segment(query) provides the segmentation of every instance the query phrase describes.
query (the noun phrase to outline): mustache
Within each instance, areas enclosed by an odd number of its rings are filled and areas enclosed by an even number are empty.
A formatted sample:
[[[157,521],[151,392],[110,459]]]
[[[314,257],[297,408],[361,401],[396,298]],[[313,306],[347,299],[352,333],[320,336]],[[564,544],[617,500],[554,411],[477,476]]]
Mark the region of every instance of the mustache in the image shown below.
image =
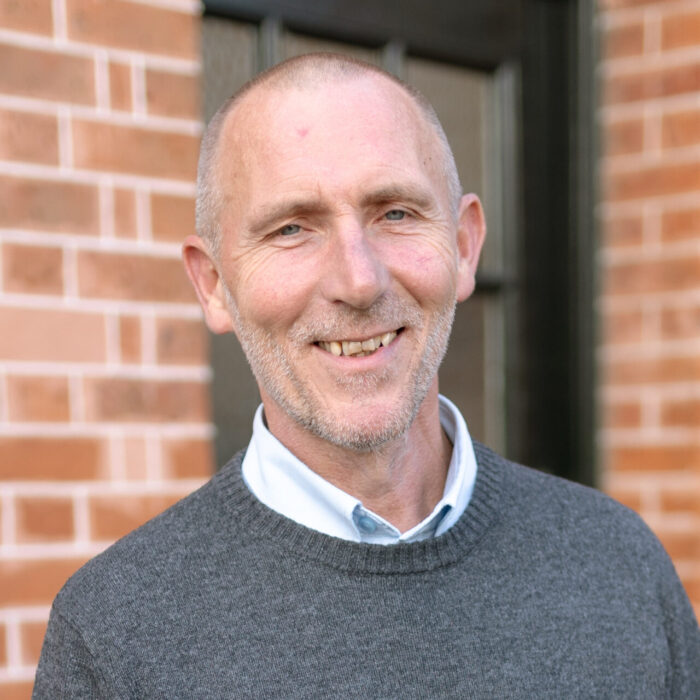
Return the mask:
[[[419,329],[423,326],[423,315],[418,307],[414,304],[403,301],[394,296],[383,296],[367,309],[360,309],[341,304],[331,311],[326,311],[321,318],[311,317],[300,318],[292,327],[289,334],[291,341],[298,344],[307,344],[322,339],[348,339],[360,337],[376,332],[378,328],[388,331],[408,326]]]

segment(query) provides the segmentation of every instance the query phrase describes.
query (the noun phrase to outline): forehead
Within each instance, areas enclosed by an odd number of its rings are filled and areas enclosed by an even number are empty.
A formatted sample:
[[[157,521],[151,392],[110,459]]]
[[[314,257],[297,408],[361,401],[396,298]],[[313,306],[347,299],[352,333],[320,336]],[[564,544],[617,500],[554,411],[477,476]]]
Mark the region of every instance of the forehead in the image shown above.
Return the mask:
[[[432,174],[440,177],[440,145],[435,132],[411,97],[399,86],[381,76],[370,75],[300,87],[286,85],[257,87],[244,97],[228,117],[221,134],[218,152],[218,174],[220,183],[229,198],[252,187],[286,182],[290,178],[342,183],[343,176],[359,178],[361,172],[396,170],[399,175],[421,177]]]

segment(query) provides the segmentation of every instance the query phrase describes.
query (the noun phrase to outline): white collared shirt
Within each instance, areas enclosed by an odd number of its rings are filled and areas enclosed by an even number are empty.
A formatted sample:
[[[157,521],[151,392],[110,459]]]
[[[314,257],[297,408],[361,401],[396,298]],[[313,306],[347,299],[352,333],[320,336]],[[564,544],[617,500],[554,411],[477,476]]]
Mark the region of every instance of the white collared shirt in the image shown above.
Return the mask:
[[[253,494],[263,503],[280,514],[314,530],[350,541],[380,544],[395,544],[399,542],[414,542],[437,536],[448,530],[459,518],[467,507],[472,494],[477,468],[472,442],[464,419],[454,404],[444,397],[439,396],[439,413],[441,425],[453,445],[453,449],[442,498],[426,518],[408,531],[401,533],[391,524],[363,506],[362,502],[324,479],[299,460],[273,436],[264,424],[262,404],[256,411],[253,426],[253,433],[242,464],[243,479]]]

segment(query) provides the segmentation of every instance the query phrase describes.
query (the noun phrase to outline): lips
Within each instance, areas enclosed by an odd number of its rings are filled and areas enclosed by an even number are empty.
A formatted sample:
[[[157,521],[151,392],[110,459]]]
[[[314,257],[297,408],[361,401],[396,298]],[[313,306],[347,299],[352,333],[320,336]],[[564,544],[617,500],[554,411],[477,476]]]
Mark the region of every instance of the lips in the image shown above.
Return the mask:
[[[396,331],[391,331],[362,341],[356,340],[348,340],[318,341],[317,345],[324,350],[336,356],[340,356],[363,357],[371,354],[381,347],[387,347],[397,336],[400,329]]]

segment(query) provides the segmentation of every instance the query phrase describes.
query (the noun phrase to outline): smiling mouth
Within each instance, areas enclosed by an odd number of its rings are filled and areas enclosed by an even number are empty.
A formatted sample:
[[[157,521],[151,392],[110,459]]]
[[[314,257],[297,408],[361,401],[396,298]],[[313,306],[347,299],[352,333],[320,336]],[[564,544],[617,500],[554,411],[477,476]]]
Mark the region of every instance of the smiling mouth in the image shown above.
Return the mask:
[[[404,328],[400,328],[395,331],[391,331],[363,341],[346,340],[332,341],[328,342],[324,341],[318,341],[316,345],[335,356],[340,356],[363,357],[372,354],[381,347],[387,347]]]

